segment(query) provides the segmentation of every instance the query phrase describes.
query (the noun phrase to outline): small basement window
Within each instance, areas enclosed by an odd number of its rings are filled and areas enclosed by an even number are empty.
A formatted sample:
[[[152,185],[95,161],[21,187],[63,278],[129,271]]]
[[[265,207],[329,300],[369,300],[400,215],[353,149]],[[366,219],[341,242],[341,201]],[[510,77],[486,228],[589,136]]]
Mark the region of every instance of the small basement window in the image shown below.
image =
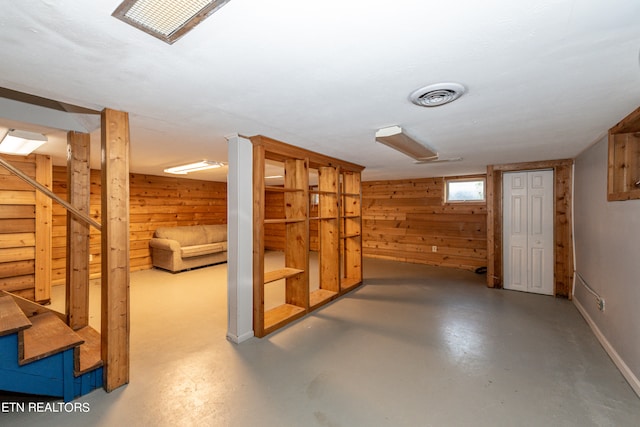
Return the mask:
[[[475,202],[485,202],[485,196],[486,178],[445,178],[445,202],[448,203]]]

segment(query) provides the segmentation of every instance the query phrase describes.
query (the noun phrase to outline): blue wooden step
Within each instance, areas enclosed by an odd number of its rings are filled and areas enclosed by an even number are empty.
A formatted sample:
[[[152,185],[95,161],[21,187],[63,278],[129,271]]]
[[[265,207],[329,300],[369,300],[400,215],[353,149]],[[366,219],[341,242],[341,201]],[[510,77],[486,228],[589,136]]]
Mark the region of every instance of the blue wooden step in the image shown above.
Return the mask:
[[[28,318],[20,316],[6,296],[0,296],[0,390],[30,394],[60,397],[68,402],[103,385],[103,367],[99,356],[100,348],[100,335],[90,328],[84,328],[77,332],[70,329],[54,312],[44,312]]]

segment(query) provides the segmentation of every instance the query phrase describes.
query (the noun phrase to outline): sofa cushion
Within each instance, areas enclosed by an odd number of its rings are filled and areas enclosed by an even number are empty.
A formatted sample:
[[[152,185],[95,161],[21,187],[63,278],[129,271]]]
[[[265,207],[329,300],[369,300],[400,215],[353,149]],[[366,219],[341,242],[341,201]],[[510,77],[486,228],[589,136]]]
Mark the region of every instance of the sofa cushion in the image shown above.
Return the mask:
[[[214,243],[181,247],[181,257],[184,258],[192,257],[211,254],[213,253],[222,252],[226,250],[227,246],[226,242],[222,242],[218,243]]]
[[[207,237],[207,243],[220,242],[227,242],[227,224],[221,224],[219,225],[207,225],[203,226]]]
[[[205,230],[204,226],[179,226],[175,227],[160,227],[156,229],[154,236],[160,238],[175,240],[179,242],[181,246],[191,246],[204,244],[208,243],[208,239]]]

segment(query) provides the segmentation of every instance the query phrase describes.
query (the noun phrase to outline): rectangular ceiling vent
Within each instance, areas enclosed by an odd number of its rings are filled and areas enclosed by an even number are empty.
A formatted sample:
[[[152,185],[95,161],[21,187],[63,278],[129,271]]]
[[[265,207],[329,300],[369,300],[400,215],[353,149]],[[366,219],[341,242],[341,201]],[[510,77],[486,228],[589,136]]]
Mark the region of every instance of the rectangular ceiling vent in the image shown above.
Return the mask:
[[[230,0],[124,0],[111,15],[167,43],[172,44],[217,10],[226,4]]]

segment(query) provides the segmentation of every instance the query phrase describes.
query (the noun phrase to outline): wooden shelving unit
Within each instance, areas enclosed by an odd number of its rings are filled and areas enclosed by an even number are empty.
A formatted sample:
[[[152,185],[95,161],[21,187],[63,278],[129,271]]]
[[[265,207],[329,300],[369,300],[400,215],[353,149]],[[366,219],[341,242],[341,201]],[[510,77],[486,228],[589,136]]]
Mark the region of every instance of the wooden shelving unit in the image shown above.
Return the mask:
[[[620,201],[634,199],[640,199],[640,108],[638,108],[609,130],[608,181],[608,201]]]
[[[341,266],[340,287],[341,292],[346,292],[359,285],[362,281],[362,259],[361,220],[361,186],[360,173],[355,173],[351,171],[343,171],[340,175],[341,179],[340,208],[341,223],[340,236],[341,240],[340,261]]]
[[[318,233],[319,284],[319,289],[312,292],[310,303],[311,307],[315,308],[336,298],[340,292],[339,279],[339,227],[338,170],[334,167],[319,167],[318,172],[318,186],[319,190],[318,211],[319,216]]]
[[[262,337],[301,317],[362,283],[360,199],[360,174],[364,167],[293,146],[262,136],[250,137],[253,145],[254,224],[284,224],[284,268],[265,272],[264,252],[265,242],[264,227],[254,226],[254,332],[257,337]],[[311,290],[309,277],[310,221],[317,222],[318,280],[318,288]],[[265,311],[265,285],[285,279],[285,303]],[[282,192],[284,197],[284,216],[280,218],[265,218],[265,192]],[[265,161],[274,161],[284,164],[284,186],[265,186]],[[309,169],[318,170],[318,189],[309,190]],[[310,195],[317,195],[317,212],[311,216]]]

